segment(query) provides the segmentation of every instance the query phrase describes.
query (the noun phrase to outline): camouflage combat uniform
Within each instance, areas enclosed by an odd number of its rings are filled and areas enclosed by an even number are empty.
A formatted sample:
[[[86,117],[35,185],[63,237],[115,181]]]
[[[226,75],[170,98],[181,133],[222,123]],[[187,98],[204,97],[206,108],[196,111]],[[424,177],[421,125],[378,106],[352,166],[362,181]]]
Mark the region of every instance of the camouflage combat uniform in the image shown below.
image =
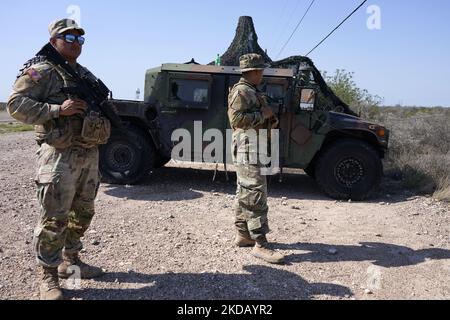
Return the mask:
[[[94,201],[99,187],[98,152],[98,144],[106,141],[109,136],[109,124],[108,120],[101,118],[100,139],[97,131],[92,140],[84,131],[82,136],[83,123],[87,116],[76,115],[69,117],[59,117],[60,107],[66,99],[78,97],[70,97],[62,92],[62,87],[74,87],[75,84],[70,75],[60,68],[47,61],[41,61],[27,69],[16,80],[12,94],[8,102],[7,108],[11,116],[24,123],[34,125],[37,135],[37,140],[40,147],[37,160],[38,168],[36,176],[37,190],[37,196],[41,207],[40,218],[34,234],[34,243],[37,260],[41,266],[53,268],[58,266],[62,261],[62,250],[68,253],[78,252],[83,248],[80,240],[88,228],[94,215]],[[93,76],[88,70],[77,64],[77,72],[81,75]]]
[[[237,193],[235,209],[235,224],[237,231],[235,245],[239,247],[253,247],[252,255],[267,262],[274,264],[283,264],[285,256],[274,250],[265,235],[269,232],[267,196],[267,181],[265,173],[268,172],[263,164],[263,155],[265,163],[268,150],[260,149],[261,143],[269,145],[270,136],[269,131],[278,125],[278,120],[268,106],[265,97],[255,86],[260,82],[265,65],[263,56],[256,54],[248,54],[240,57],[240,67],[243,77],[231,90],[228,99],[228,113],[230,124],[233,130],[233,159],[237,175]]]
[[[258,160],[257,141],[248,136],[256,133],[257,137],[259,129],[267,129],[268,125],[262,114],[261,109],[265,102],[263,97],[258,93],[256,88],[250,83],[242,78],[232,89],[229,95],[228,102],[228,114],[231,126],[233,130],[233,160],[236,168],[237,178],[237,199],[235,207],[235,225],[238,231],[244,235],[250,235],[251,239],[256,240],[262,239],[269,231],[268,219],[267,192],[267,181],[266,176],[261,174],[262,166]]]

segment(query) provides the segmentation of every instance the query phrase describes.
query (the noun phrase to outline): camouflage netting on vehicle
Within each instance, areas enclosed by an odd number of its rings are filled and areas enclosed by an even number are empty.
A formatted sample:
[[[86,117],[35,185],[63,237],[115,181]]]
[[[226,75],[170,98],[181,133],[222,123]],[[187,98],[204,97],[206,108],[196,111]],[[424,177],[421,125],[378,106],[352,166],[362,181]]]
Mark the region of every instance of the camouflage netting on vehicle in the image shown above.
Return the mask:
[[[295,72],[293,73],[302,75],[301,82],[301,86],[316,85],[321,88],[318,99],[318,106],[324,110],[332,110],[345,113],[356,116],[358,115],[350,109],[350,107],[337,96],[335,94],[326,83],[319,70],[315,66],[313,62],[310,58],[303,56],[292,56],[282,60],[273,62],[270,64],[272,68],[284,68],[291,69]]]
[[[235,37],[229,48],[221,58],[221,66],[239,66],[239,60],[240,56],[250,53],[256,53],[262,55],[265,61],[273,68],[286,68],[293,69],[295,74],[301,74],[303,77],[301,85],[305,86],[312,85],[318,86],[321,88],[318,99],[317,105],[324,110],[341,112],[356,116],[358,115],[351,110],[349,106],[338,97],[329,87],[319,71],[310,58],[302,56],[292,56],[282,60],[277,61],[273,61],[262,48],[258,45],[258,38],[252,18],[247,16],[240,17]],[[214,65],[215,62],[211,62],[210,65]]]
[[[267,63],[273,62],[263,49],[259,46],[257,33],[256,33],[252,18],[248,16],[240,17],[235,37],[227,51],[221,57],[221,65],[226,66],[239,66],[239,60],[240,56],[250,53],[256,53],[262,55]],[[215,64],[212,61],[211,65]]]

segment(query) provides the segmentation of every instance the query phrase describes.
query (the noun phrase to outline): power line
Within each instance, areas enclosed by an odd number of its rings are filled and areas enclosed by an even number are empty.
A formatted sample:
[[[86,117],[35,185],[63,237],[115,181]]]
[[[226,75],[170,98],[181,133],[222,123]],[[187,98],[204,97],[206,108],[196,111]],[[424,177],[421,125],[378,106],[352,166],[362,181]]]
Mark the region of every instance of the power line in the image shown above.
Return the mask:
[[[355,13],[368,1],[366,0],[365,0],[349,15],[334,29],[320,42],[311,50],[304,56],[307,56],[311,53],[318,47],[326,40],[342,25]]]
[[[286,11],[288,3],[289,3],[289,0],[286,0],[280,15],[278,21],[281,20],[281,19],[284,15]]]
[[[302,18],[300,20],[296,27],[294,29],[292,33],[284,45],[281,49],[276,58],[277,60],[281,54],[286,47],[301,24],[311,8],[315,2],[315,0],[312,0],[310,4]]]
[[[289,17],[286,17],[286,21],[285,22],[284,27],[281,28],[277,38],[277,41],[275,45],[274,50],[275,52],[275,50],[281,42],[283,40],[281,40],[294,16],[295,13],[299,7],[302,0],[297,0],[297,1],[294,8],[290,12],[290,13]],[[288,4],[288,3],[289,2],[285,3]]]
[[[276,43],[274,47],[278,47],[279,40],[281,35],[282,35],[284,30],[281,23],[279,24],[278,25],[277,32]],[[282,21],[282,19],[284,16],[289,3],[289,0],[286,0],[283,8],[282,12],[277,20],[274,21]]]

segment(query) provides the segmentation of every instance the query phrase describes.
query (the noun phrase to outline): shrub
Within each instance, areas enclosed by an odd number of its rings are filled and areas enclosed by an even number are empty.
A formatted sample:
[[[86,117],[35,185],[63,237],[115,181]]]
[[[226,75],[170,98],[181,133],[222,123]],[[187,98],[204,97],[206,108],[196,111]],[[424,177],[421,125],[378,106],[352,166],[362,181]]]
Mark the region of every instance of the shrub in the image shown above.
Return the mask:
[[[435,198],[441,201],[443,201],[450,202],[450,177],[448,176],[444,178],[441,178],[439,182],[438,187],[433,196]]]

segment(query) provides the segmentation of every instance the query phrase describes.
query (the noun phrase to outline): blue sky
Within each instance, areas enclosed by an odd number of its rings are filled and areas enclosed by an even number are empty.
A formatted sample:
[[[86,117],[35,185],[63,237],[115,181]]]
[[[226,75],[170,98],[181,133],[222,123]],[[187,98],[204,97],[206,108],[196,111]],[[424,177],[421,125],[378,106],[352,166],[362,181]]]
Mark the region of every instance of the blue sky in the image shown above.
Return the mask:
[[[0,3],[0,24],[3,31],[0,59],[2,73],[0,79],[0,101],[6,101],[18,70],[24,62],[33,56],[48,40],[47,26],[52,20],[73,15],[68,10],[71,5],[79,6],[82,26],[87,30],[87,40],[83,54],[79,61],[105,82],[113,90],[115,98],[134,99],[137,87],[143,90],[145,70],[167,62],[185,62],[194,57],[199,63],[207,63],[213,60],[218,53],[224,53],[233,39],[239,16],[248,15],[253,17],[261,46],[275,59],[280,49],[309,5],[310,0],[281,0],[275,1],[239,0],[218,1],[206,0],[184,1],[180,0],[162,1],[88,1],[82,0],[60,1],[13,1],[7,0]],[[385,98],[385,104],[419,105],[430,106],[450,106],[450,0],[369,0],[367,4],[328,40],[310,55],[320,70],[331,72],[338,68],[355,72],[355,80],[360,87]],[[317,0],[280,58],[306,53],[316,44],[359,4],[361,0]],[[381,11],[381,30],[369,30],[366,23],[370,15],[365,11],[369,5],[377,5]]]

